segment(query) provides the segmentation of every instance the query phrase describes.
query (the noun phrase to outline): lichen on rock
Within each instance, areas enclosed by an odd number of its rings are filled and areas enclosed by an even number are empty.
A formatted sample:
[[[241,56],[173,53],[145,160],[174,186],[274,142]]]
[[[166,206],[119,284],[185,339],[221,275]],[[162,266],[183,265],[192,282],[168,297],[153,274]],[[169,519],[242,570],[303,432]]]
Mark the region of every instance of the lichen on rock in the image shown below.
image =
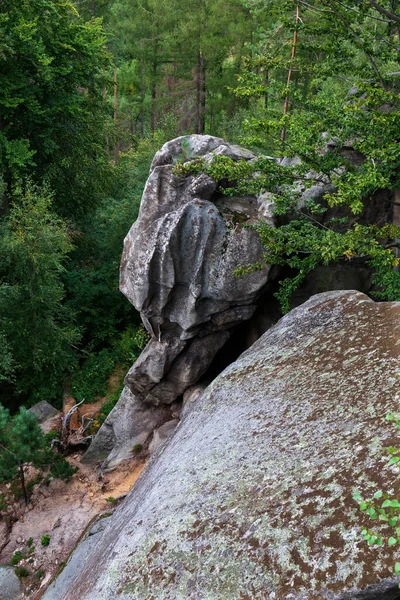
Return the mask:
[[[154,456],[123,505],[117,510],[96,547],[91,552],[68,591],[53,586],[50,600],[107,600],[116,597],[126,600],[240,599],[249,598],[284,600],[361,600],[398,597],[397,581],[393,577],[393,549],[369,547],[360,537],[361,525],[369,525],[368,517],[361,515],[352,495],[356,487],[369,497],[378,489],[393,490],[399,474],[396,467],[385,468],[384,447],[395,443],[395,433],[384,415],[398,408],[400,356],[400,303],[375,303],[362,293],[341,291],[318,294],[283,318],[207,387],[181,422],[167,446]]]

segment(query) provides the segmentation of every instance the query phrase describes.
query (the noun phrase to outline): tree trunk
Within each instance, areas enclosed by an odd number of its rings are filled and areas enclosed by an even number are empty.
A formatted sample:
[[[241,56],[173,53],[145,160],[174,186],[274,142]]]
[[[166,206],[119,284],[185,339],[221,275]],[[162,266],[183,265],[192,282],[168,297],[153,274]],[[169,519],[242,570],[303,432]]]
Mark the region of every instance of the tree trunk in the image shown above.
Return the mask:
[[[143,59],[141,59],[140,62],[140,94],[141,98],[140,119],[140,133],[142,138],[144,138],[145,124],[144,105],[145,95],[144,78],[144,74],[143,69],[144,71]]]
[[[156,108],[157,86],[157,81],[158,49],[158,40],[155,40],[154,49],[152,69],[152,77],[151,100],[151,108],[150,125],[151,133],[154,133],[156,125]]]
[[[293,64],[296,54],[298,37],[298,33],[297,28],[299,24],[300,20],[300,8],[298,3],[296,9],[296,25],[293,37],[293,41],[292,48],[290,65],[288,74],[287,83],[287,95],[285,99],[284,105],[284,109],[283,114],[286,115],[289,110],[289,87],[292,80],[293,70]],[[286,137],[286,128],[284,127],[281,132],[281,139],[283,145]]]
[[[266,88],[268,88],[269,82],[269,73],[268,69],[266,69],[264,75],[264,83]],[[269,96],[268,92],[266,89],[264,96],[264,108],[266,109],[268,108],[268,104]]]
[[[157,90],[156,85],[157,84],[153,83],[152,87],[151,100],[152,98],[151,107],[150,125],[151,133],[154,133],[155,129],[156,121],[156,110],[155,105],[157,94]]]
[[[114,159],[116,163],[118,161],[119,151],[119,143],[117,131],[118,113],[118,96],[117,73],[117,69],[118,68],[114,67]]]
[[[206,82],[205,59],[200,49],[197,56],[196,83],[196,134],[204,134],[205,130],[206,95]]]
[[[105,142],[106,152],[108,156],[110,152],[109,147],[109,139],[108,134],[106,131],[105,138]],[[106,102],[107,94],[107,84],[105,83],[103,90],[103,96],[104,102]]]
[[[26,506],[28,503],[28,498],[26,486],[25,481],[24,468],[22,463],[20,463],[19,466],[19,472],[22,490]]]

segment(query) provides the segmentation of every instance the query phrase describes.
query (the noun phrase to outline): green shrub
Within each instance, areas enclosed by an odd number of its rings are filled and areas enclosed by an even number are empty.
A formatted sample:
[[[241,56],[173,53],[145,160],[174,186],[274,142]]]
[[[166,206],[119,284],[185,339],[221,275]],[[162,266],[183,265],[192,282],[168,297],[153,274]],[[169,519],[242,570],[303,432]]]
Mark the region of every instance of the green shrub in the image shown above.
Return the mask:
[[[115,360],[108,349],[103,349],[97,354],[93,354],[84,362],[82,366],[75,374],[73,378],[72,389],[72,393],[78,402],[83,401],[91,402],[105,395],[107,390],[108,380],[115,366]]]
[[[390,547],[395,546],[399,547],[400,543],[400,501],[387,492],[380,490],[376,491],[372,498],[368,499],[363,499],[358,489],[353,495],[353,499],[359,504],[360,511],[365,512],[374,521],[378,521],[374,529],[365,527],[362,530],[362,536],[369,546],[375,546],[380,547],[385,546]],[[386,449],[390,457],[388,461],[388,466],[395,465],[400,466],[400,448],[391,446]],[[400,429],[400,414],[389,414],[385,417],[390,421],[394,421],[397,427]],[[394,567],[394,571],[396,575],[400,575],[400,562],[395,562]],[[391,528],[391,533],[380,531],[382,523]]]
[[[15,572],[15,573],[19,578],[23,578],[28,577],[30,573],[29,572],[27,568],[23,566],[16,567]]]
[[[129,367],[135,362],[143,349],[147,344],[150,339],[150,336],[143,326],[130,325],[121,335],[114,348],[115,356],[122,365]]]
[[[68,482],[72,477],[79,469],[78,467],[72,467],[70,463],[66,459],[62,454],[53,453],[54,455],[50,469],[50,474],[56,479],[60,479],[64,481]]]
[[[27,541],[27,543],[26,541],[28,547],[31,548],[33,544],[33,539],[31,536]]]
[[[35,575],[35,577],[38,581],[39,580],[43,577],[44,573],[44,571],[43,570],[39,570]]]
[[[43,547],[47,547],[49,545],[50,541],[50,535],[46,534],[44,534],[41,538],[41,544]]]
[[[2,511],[6,511],[8,507],[7,501],[6,497],[4,493],[0,493],[0,514],[1,512]]]
[[[13,555],[10,561],[10,565],[14,566],[18,564],[24,557],[21,551],[16,551]]]
[[[135,444],[132,448],[133,453],[138,454],[143,450],[143,448],[142,444]]]

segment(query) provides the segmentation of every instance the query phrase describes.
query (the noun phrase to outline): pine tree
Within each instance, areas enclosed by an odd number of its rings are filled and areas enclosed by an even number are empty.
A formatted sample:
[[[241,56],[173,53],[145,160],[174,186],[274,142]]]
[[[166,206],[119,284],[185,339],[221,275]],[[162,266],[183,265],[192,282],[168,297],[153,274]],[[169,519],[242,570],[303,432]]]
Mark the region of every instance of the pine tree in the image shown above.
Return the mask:
[[[76,472],[63,457],[47,447],[45,437],[34,415],[22,407],[15,416],[11,416],[9,411],[0,404],[0,481],[11,481],[17,478],[20,482],[23,495],[26,505],[29,500],[25,475],[26,466],[32,466],[42,471],[49,468],[53,476],[64,479],[70,478]]]

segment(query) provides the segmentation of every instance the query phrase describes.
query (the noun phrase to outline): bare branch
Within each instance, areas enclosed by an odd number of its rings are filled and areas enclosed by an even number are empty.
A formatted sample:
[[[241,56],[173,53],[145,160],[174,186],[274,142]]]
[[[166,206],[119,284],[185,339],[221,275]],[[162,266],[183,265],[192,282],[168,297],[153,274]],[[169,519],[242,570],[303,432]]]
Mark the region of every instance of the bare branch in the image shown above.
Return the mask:
[[[387,10],[383,7],[378,4],[375,0],[369,0],[370,4],[381,14],[385,15],[391,21],[395,21],[400,23],[400,16],[399,16],[392,12]]]

